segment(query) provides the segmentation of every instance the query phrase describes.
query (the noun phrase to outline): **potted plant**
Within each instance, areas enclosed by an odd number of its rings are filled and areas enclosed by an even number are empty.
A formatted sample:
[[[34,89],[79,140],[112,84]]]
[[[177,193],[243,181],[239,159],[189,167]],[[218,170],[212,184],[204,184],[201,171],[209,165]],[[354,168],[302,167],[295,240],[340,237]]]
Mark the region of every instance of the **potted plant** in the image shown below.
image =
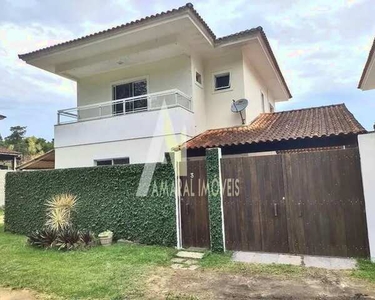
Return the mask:
[[[113,234],[113,232],[109,230],[103,232],[98,235],[101,245],[106,246],[108,246],[112,244]]]

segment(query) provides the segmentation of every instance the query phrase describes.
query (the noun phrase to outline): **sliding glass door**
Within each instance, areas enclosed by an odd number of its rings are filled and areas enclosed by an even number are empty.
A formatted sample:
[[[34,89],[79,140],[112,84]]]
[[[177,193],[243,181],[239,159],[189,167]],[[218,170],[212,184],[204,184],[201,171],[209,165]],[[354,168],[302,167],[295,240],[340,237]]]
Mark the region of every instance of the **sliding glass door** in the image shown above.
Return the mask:
[[[113,101],[117,100],[130,98],[145,95],[147,94],[147,79],[139,80],[138,81],[130,82],[122,84],[114,85],[112,93],[113,93]],[[118,102],[113,105],[113,114],[116,115],[127,113],[135,112],[145,110],[147,110],[147,97],[142,97],[132,100],[126,101],[124,107],[124,102]]]

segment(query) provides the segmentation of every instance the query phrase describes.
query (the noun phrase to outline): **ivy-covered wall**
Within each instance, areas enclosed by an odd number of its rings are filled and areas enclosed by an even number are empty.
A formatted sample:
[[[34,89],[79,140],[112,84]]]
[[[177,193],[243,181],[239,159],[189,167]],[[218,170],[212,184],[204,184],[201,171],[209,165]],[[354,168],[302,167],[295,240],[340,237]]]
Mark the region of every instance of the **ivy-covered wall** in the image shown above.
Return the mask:
[[[220,252],[224,251],[223,239],[222,220],[221,200],[220,177],[220,160],[219,153],[220,149],[215,148],[211,149],[206,149],[206,158],[207,180],[210,192],[208,194],[209,217],[210,227],[210,232],[211,250],[216,252]]]
[[[174,182],[174,171],[170,160],[165,164],[156,164],[150,187],[145,196],[137,196],[138,185],[145,165],[141,164],[137,165],[98,167],[70,169],[64,169],[45,171],[11,172],[6,175],[5,226],[5,230],[16,233],[25,234],[42,227],[45,222],[45,202],[54,195],[64,193],[71,193],[78,196],[76,211],[74,215],[74,223],[78,228],[91,230],[96,234],[106,230],[112,230],[117,238],[122,238],[148,244],[154,244],[170,246],[176,246],[176,232]]]

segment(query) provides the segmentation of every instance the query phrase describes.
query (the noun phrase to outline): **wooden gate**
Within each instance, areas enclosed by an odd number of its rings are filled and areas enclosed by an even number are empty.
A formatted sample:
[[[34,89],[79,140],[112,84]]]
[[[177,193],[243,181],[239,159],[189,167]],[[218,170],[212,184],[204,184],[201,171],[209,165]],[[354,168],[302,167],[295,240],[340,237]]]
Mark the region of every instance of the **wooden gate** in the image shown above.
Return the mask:
[[[180,197],[181,213],[182,246],[185,248],[193,247],[206,248],[210,248],[209,216],[208,209],[208,201],[207,192],[205,189],[207,180],[206,179],[206,163],[204,159],[203,160],[199,160],[184,162],[180,162],[180,170],[186,175],[180,177],[181,183]]]
[[[223,197],[226,243],[227,250],[239,250],[338,256],[368,257],[369,253],[363,192],[358,149],[338,150],[287,154],[257,157],[225,158],[221,160],[223,182],[229,178],[237,178],[239,182],[239,196],[229,195],[224,191]]]

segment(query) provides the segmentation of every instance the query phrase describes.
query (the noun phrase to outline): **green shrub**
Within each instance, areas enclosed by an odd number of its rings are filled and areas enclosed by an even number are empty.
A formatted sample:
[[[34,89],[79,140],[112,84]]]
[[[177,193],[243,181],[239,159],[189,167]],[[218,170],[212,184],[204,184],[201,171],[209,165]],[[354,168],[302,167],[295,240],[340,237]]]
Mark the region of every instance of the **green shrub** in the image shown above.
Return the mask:
[[[67,193],[77,196],[76,211],[73,217],[73,223],[77,229],[81,230],[85,229],[98,233],[109,229],[114,232],[114,239],[120,239],[135,240],[145,244],[155,244],[169,246],[176,246],[175,198],[173,186],[174,182],[174,171],[171,163],[157,163],[154,174],[151,180],[151,186],[145,196],[137,196],[138,185],[145,165],[141,164],[137,165],[98,167],[26,172],[9,172],[6,176],[6,197],[5,228],[8,231],[21,234],[28,234],[43,227],[46,222],[45,203],[55,195]],[[153,188],[158,186],[163,182],[170,187],[167,192]]]

